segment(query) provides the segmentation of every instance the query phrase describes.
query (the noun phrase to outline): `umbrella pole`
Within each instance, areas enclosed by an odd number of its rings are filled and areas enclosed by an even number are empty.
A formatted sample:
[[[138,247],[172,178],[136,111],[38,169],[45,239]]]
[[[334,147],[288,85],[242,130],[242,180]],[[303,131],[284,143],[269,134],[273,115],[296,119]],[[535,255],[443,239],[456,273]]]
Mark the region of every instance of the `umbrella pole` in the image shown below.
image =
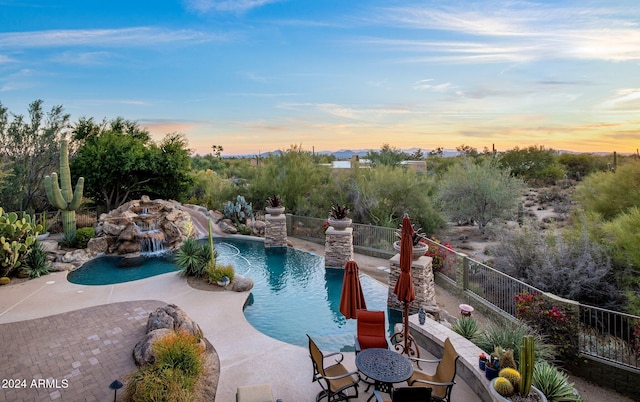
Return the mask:
[[[409,350],[408,347],[409,327],[408,324],[408,304],[405,300],[404,305],[404,325],[404,350],[407,351]]]

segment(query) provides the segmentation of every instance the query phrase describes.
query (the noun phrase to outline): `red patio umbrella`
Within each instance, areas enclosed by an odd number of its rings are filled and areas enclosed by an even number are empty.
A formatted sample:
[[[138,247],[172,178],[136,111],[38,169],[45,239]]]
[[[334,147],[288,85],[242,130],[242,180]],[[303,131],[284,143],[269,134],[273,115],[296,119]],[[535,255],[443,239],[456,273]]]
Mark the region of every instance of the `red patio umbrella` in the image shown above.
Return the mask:
[[[344,271],[344,276],[340,304],[340,311],[347,319],[356,318],[357,310],[362,309],[366,309],[366,305],[359,277],[359,268],[356,262],[351,260],[346,263]]]
[[[413,247],[412,237],[414,233],[408,214],[405,213],[402,221],[400,245],[400,259],[399,263],[401,272],[394,288],[394,293],[400,301],[404,303],[403,319],[404,329],[404,352],[408,354],[407,343],[409,338],[408,315],[409,304],[416,298],[411,272]]]

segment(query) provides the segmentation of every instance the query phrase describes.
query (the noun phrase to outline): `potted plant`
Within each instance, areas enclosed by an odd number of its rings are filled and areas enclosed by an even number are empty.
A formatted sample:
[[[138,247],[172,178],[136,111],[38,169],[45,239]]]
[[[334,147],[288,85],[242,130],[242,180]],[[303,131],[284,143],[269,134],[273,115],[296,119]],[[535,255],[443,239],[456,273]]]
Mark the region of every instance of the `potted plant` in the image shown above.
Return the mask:
[[[414,260],[420,257],[425,255],[428,250],[428,245],[422,241],[424,235],[421,231],[421,228],[419,224],[412,224],[413,231],[412,236],[412,240],[413,250],[412,255]],[[400,251],[400,241],[396,241],[393,245],[394,249],[398,252]],[[396,235],[399,239],[401,237],[401,229],[396,231]],[[402,223],[400,226],[402,227]]]
[[[534,367],[534,342],[532,336],[528,335],[523,337],[520,352],[519,370],[507,367],[500,370],[499,375],[491,380],[490,387],[491,393],[495,400],[504,401],[506,402],[515,400],[520,401],[543,402],[547,402],[545,395],[539,390],[532,386],[533,373]]]
[[[486,364],[487,360],[487,357],[485,353],[484,352],[479,355],[479,366],[480,370],[485,371]]]
[[[342,205],[335,203],[337,204],[332,205],[329,211],[329,217],[328,221],[330,226],[337,230],[343,230],[351,225],[352,221],[348,216],[350,210],[346,205]]]
[[[266,199],[267,205],[265,209],[267,213],[273,216],[278,216],[284,212],[285,208],[279,195],[275,194]]]

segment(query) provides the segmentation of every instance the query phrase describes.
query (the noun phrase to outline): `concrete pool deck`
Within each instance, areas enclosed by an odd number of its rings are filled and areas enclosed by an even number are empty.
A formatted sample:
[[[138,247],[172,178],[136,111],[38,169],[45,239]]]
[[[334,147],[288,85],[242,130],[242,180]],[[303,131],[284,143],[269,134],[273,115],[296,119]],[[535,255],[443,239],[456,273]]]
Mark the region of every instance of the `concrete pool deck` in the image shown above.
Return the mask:
[[[206,337],[216,350],[220,361],[220,375],[215,402],[234,402],[237,386],[260,383],[271,383],[275,397],[288,401],[313,401],[320,388],[318,384],[311,382],[312,370],[307,348],[288,344],[269,337],[256,330],[245,320],[242,308],[249,294],[227,291],[213,292],[194,289],[178,273],[170,273],[132,282],[101,286],[89,286],[72,284],[66,280],[66,272],[57,272],[29,281],[0,288],[0,338],[7,347],[22,345],[32,353],[32,359],[13,366],[7,354],[0,354],[0,378],[23,379],[30,383],[33,378],[68,379],[68,387],[59,389],[24,389],[0,390],[0,400],[106,400],[114,394],[108,387],[109,383],[129,372],[133,367],[133,360],[114,365],[98,376],[85,376],[84,371],[90,371],[92,366],[107,366],[100,361],[112,355],[91,347],[90,342],[114,342],[109,337],[119,333],[118,326],[107,325],[108,330],[91,328],[109,317],[94,322],[81,315],[101,311],[96,306],[116,306],[122,302],[140,302],[126,305],[130,310],[120,314],[139,322],[140,328],[146,325],[148,310],[163,303],[175,303],[200,325]],[[480,399],[459,379],[452,396],[452,401],[475,401]],[[345,364],[355,371],[353,353],[345,353]],[[59,336],[60,328],[78,328],[65,338]],[[54,340],[47,350],[42,344],[43,339]],[[53,355],[58,348],[67,348],[67,354]],[[139,339],[135,331],[128,342]],[[362,391],[358,401],[368,398]],[[104,380],[96,386],[99,376],[105,376]],[[81,310],[79,315],[65,314]],[[45,334],[44,339],[35,335]],[[84,354],[79,357],[72,353]],[[50,323],[57,322],[57,327]]]

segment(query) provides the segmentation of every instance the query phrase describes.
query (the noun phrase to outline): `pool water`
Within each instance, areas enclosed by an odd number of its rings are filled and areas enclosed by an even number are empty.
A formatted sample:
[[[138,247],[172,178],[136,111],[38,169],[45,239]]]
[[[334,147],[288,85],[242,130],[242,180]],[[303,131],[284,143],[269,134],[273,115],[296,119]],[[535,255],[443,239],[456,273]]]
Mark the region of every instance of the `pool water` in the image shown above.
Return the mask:
[[[248,240],[216,238],[215,245],[219,255],[217,262],[221,264],[232,264],[238,274],[251,278],[255,283],[244,309],[244,314],[249,323],[266,335],[291,344],[307,347],[306,333],[313,338],[321,349],[337,351],[353,351],[356,320],[346,320],[339,310],[339,306],[344,270],[324,268],[324,258],[292,248],[265,248],[262,242]],[[68,275],[70,282],[92,285],[126,282],[176,270],[170,256],[149,258],[141,268],[116,268],[119,257],[103,257],[93,260]],[[360,276],[368,310],[385,310],[392,323],[401,322],[401,314],[387,308],[387,288],[366,275]],[[138,273],[135,278],[134,271],[145,271]]]
[[[178,271],[178,269],[173,263],[173,257],[170,253],[151,257],[141,257],[129,260],[121,256],[103,256],[89,261],[76,270],[71,272],[67,275],[67,279],[72,283],[86,285],[103,285],[127,282],[146,278],[170,272]],[[129,267],[120,267],[127,260]]]

